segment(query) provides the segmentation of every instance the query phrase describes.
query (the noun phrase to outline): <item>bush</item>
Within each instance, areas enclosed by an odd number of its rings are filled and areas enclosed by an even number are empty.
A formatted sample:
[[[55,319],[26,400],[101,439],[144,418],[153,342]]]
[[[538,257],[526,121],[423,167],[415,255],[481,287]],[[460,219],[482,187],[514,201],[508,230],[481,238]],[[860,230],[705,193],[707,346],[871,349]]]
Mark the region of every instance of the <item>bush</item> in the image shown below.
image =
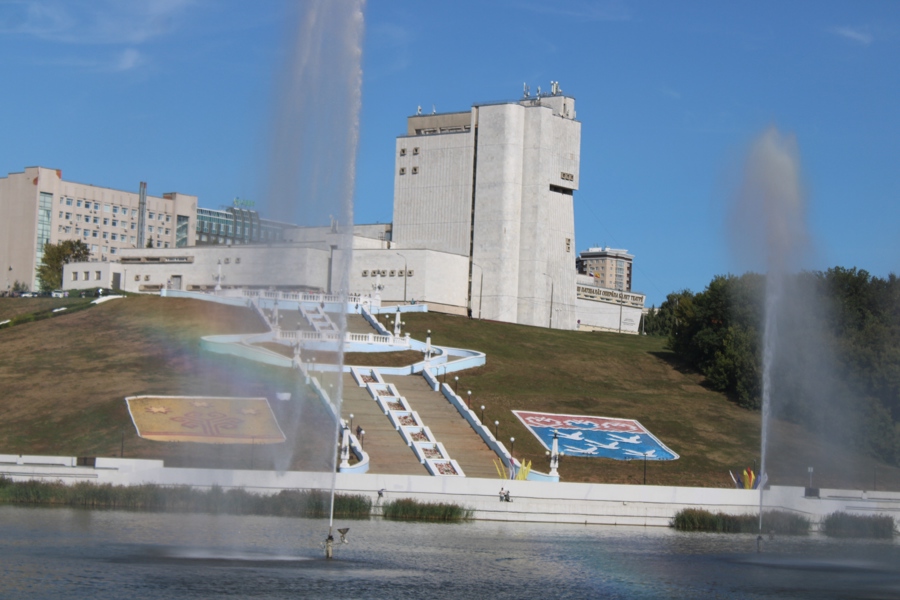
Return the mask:
[[[891,516],[883,515],[854,515],[838,511],[829,515],[822,521],[822,530],[827,536],[836,537],[882,538],[887,539],[892,538],[894,534],[894,521]]]
[[[385,519],[394,520],[434,521],[449,522],[458,522],[471,518],[473,510],[451,503],[427,503],[407,498],[388,502],[383,505],[383,515]]]
[[[118,509],[248,515],[263,515],[318,518],[329,516],[330,493],[322,490],[285,490],[273,495],[259,495],[237,488],[225,491],[217,485],[207,490],[186,486],[164,486],[153,484],[126,486],[80,482],[70,485],[59,482],[29,481],[16,482],[0,476],[0,502],[32,504],[43,504]],[[362,495],[335,494],[335,517],[363,519],[370,517],[371,499]]]
[[[742,515],[731,515],[719,512],[715,513],[702,509],[688,508],[678,512],[670,523],[672,527],[680,531],[696,531],[726,533],[759,533],[759,515],[748,514]],[[784,511],[769,511],[763,513],[763,531],[784,535],[804,535],[808,534],[810,527],[809,519]]]

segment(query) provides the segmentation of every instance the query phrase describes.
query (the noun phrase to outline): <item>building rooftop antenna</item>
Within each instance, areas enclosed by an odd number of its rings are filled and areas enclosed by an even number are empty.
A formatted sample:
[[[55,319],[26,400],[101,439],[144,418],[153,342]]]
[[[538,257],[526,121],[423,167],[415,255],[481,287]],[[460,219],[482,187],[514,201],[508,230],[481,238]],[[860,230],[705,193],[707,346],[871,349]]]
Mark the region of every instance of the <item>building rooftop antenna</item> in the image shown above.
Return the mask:
[[[530,96],[530,91],[529,87],[527,83],[523,83],[523,98],[527,100]]]

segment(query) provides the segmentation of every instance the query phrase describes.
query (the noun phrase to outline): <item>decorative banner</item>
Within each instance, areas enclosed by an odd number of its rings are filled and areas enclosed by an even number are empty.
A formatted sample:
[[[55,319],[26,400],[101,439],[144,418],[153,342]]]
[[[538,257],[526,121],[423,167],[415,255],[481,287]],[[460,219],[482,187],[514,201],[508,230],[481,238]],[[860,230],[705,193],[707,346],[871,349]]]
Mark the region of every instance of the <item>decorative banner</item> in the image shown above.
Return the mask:
[[[216,444],[264,444],[283,443],[285,439],[266,398],[239,398],[164,396],[138,396],[126,398],[130,414],[140,437],[151,440],[169,442],[192,442]]]
[[[680,457],[663,444],[636,420],[577,415],[566,415],[525,411],[512,411],[541,443],[549,451],[552,447],[554,432],[558,438],[558,448],[568,456],[600,457],[621,460],[674,460]]]

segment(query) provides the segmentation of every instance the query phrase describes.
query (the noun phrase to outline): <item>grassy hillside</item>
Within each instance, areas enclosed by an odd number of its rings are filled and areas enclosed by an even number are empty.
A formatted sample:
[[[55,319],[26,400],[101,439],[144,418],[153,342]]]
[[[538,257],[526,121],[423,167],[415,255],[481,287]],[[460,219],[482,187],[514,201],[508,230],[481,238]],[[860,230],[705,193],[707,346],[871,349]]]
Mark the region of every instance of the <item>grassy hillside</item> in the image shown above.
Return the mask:
[[[164,458],[169,465],[192,464],[207,466],[263,467],[276,461],[269,448],[237,445],[163,444],[138,438],[123,399],[129,395],[170,394],[273,396],[275,392],[288,390],[292,384],[285,370],[207,353],[199,348],[200,336],[215,333],[243,333],[265,331],[265,326],[252,311],[193,300],[135,296],[106,302],[72,314],[60,313],[50,319],[0,329],[0,453],[26,453],[86,456],[118,456],[122,450],[127,457]],[[20,299],[0,299],[0,314],[14,312]],[[316,444],[315,438],[296,442],[299,447]],[[286,411],[289,407],[274,405],[275,410]],[[292,415],[279,414],[279,419],[291,419]]]
[[[261,331],[263,326],[251,311],[184,299],[131,297],[52,318],[0,329],[0,453],[36,453],[90,456],[117,456],[124,446],[124,456],[165,458],[168,463],[262,468],[274,464],[278,457],[263,448],[156,443],[140,439],[135,434],[122,398],[138,394],[267,395],[292,388],[288,371],[200,351],[200,335]],[[473,391],[473,406],[486,405],[485,421],[500,420],[500,439],[515,437],[516,458],[532,460],[537,470],[548,470],[543,448],[510,412],[517,409],[637,419],[682,458],[673,462],[647,462],[647,483],[731,487],[728,471],[753,466],[759,457],[759,414],[738,408],[720,394],[704,389],[698,376],[680,371],[660,338],[556,331],[434,314],[406,314],[406,330],[420,340],[430,328],[434,344],[478,349],[487,353],[487,366],[460,374],[459,389]],[[836,455],[795,427],[778,424],[790,443],[777,451],[770,470],[773,482],[806,485],[808,464],[816,467],[815,485],[869,488],[877,476],[879,489],[900,489],[898,471],[845,453]],[[644,474],[643,461],[623,462],[597,458],[563,457],[559,470],[565,481],[642,483]],[[308,468],[314,445],[328,442],[328,431],[289,442],[301,449],[291,468]],[[30,300],[0,298],[0,315],[27,314],[17,303]],[[289,415],[290,406],[274,405],[280,419],[315,419],[317,415]],[[350,355],[353,362],[366,360],[364,355]]]

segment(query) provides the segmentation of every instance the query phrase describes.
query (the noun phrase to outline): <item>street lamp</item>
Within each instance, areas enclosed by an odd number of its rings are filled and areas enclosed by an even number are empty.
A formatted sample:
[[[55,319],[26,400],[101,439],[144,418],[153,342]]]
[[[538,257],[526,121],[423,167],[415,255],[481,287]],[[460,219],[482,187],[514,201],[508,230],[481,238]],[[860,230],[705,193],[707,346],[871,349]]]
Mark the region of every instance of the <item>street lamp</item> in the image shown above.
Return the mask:
[[[354,415],[353,413],[350,413],[349,416],[350,421],[349,428],[352,432],[352,427],[353,423]]]
[[[359,439],[361,449],[362,448],[364,447],[363,439],[364,441],[365,431],[361,429]]]
[[[482,424],[484,420],[484,414],[485,406],[483,405],[481,405],[481,419]]]
[[[454,378],[454,393],[458,395],[458,384],[459,378],[460,377],[456,376]]]
[[[643,452],[644,462],[644,466],[643,481],[643,485],[646,485],[646,478],[647,458],[647,452]]]
[[[402,254],[398,252],[394,253],[400,256],[404,259],[404,298],[403,296],[404,304],[407,300],[407,283],[408,269],[407,267],[408,263],[406,257]]]
[[[511,464],[514,457],[514,445],[515,439],[514,437],[510,437],[510,443],[511,445],[510,452]]]
[[[471,408],[471,390],[468,390],[467,393],[467,405],[470,410]]]
[[[495,439],[497,438],[498,434],[499,421],[497,420],[494,421],[495,429]]]
[[[552,328],[553,304],[553,299],[554,285],[553,278],[549,275],[545,273],[541,273],[549,279],[551,284],[550,293],[549,321],[548,328]]]

